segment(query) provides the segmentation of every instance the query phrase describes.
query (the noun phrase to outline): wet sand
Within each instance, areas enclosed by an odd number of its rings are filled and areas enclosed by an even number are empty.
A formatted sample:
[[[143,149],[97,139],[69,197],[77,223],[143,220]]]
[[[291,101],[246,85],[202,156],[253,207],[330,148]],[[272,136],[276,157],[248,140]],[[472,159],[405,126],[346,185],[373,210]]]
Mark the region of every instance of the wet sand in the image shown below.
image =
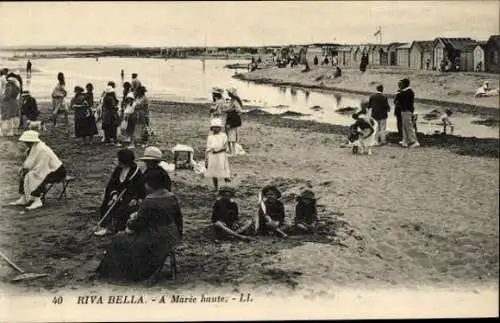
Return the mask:
[[[318,296],[333,288],[392,286],[400,288],[428,285],[437,287],[480,285],[498,287],[498,191],[499,179],[498,140],[462,139],[451,136],[420,136],[422,147],[414,150],[403,149],[393,144],[375,149],[372,156],[352,155],[349,148],[338,148],[345,141],[346,127],[287,119],[255,110],[245,113],[240,134],[242,146],[249,154],[231,159],[239,206],[243,216],[251,216],[257,209],[258,189],[271,180],[281,188],[289,222],[292,218],[294,198],[308,182],[320,198],[318,203],[321,225],[318,236],[291,236],[287,241],[267,236],[251,243],[233,242],[214,243],[210,227],[210,213],[215,196],[207,181],[189,170],[172,173],[174,192],[180,199],[185,221],[185,239],[179,250],[179,275],[177,280],[162,279],[153,290],[184,290],[210,288],[239,290],[243,288],[267,291],[277,288]],[[21,209],[4,205],[17,197],[17,170],[23,159],[14,142],[1,137],[0,180],[0,248],[27,271],[49,273],[49,277],[17,285],[27,291],[81,289],[100,289],[103,285],[93,279],[93,274],[111,237],[96,238],[92,234],[99,217],[98,209],[118,148],[101,145],[82,146],[72,137],[73,125],[66,127],[62,123],[41,136],[66,164],[69,171],[77,180],[69,186],[69,199],[62,202],[50,197],[45,208],[20,214]],[[164,152],[178,143],[189,144],[195,149],[195,160],[201,160],[208,130],[208,114],[206,105],[162,102],[152,102],[152,117],[156,143]],[[1,282],[6,283],[16,273],[0,262]],[[43,117],[47,116],[48,106],[43,104]],[[144,149],[137,149],[137,155],[141,155]]]
[[[317,90],[321,90],[368,95],[375,92],[376,85],[383,84],[389,97],[394,97],[393,93],[397,91],[397,81],[406,77],[410,79],[412,87],[416,94],[416,102],[444,106],[458,112],[469,113],[490,116],[499,120],[499,96],[478,98],[473,96],[477,89],[487,80],[492,88],[499,88],[499,76],[494,74],[478,73],[450,73],[392,68],[369,68],[364,74],[357,69],[348,68],[342,69],[342,77],[333,79],[334,71],[333,67],[311,67],[311,71],[307,73],[302,73],[303,66],[294,68],[276,68],[260,69],[253,72],[237,74],[236,78],[260,83],[309,88]]]

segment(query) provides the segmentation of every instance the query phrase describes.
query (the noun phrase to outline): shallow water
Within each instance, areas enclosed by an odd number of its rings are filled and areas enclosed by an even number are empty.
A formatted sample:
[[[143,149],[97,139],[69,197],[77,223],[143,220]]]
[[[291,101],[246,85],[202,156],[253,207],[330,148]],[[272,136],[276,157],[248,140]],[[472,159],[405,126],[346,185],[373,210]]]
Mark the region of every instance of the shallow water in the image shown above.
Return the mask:
[[[288,110],[305,114],[301,119],[310,119],[328,123],[347,125],[352,124],[351,116],[339,114],[335,111],[342,107],[358,107],[365,96],[349,94],[338,94],[252,83],[231,78],[237,71],[224,68],[226,64],[241,62],[232,60],[208,60],[204,61],[196,59],[171,59],[167,60],[142,58],[100,58],[98,62],[92,58],[68,58],[64,59],[44,59],[32,60],[34,68],[42,71],[33,75],[26,85],[38,100],[48,99],[56,80],[57,72],[65,72],[67,88],[70,92],[76,84],[82,86],[89,82],[93,83],[96,95],[103,91],[108,81],[112,80],[119,84],[121,83],[120,72],[123,68],[125,72],[125,80],[129,80],[132,72],[139,73],[139,78],[148,89],[148,96],[153,99],[188,102],[209,102],[212,86],[225,87],[236,87],[246,105],[262,106],[265,111],[272,113],[282,113]],[[498,128],[472,124],[471,121],[481,119],[467,114],[455,114],[453,118],[456,135],[489,138],[499,138]],[[442,128],[438,125],[430,124],[420,117],[418,127],[421,132],[432,133]],[[429,111],[440,107],[421,104],[416,104],[416,112],[422,116]],[[396,130],[396,119],[391,116],[388,121],[389,130]],[[8,66],[25,62],[9,62]],[[315,106],[322,107],[316,110],[310,109]]]

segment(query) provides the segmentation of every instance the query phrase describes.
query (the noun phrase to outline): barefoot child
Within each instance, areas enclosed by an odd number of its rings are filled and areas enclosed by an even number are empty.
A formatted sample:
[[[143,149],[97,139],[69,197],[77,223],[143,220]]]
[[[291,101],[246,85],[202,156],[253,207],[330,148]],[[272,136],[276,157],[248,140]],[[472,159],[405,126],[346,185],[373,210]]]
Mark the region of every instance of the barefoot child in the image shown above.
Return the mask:
[[[287,236],[284,231],[287,229],[285,222],[285,212],[283,203],[278,199],[281,197],[281,193],[278,188],[272,185],[269,185],[264,187],[259,195],[260,204],[258,212],[258,224],[257,228],[258,234],[271,234],[275,232],[281,237],[286,238]]]
[[[253,240],[250,237],[243,235],[253,225],[252,221],[240,222],[238,211],[238,205],[232,199],[235,194],[235,190],[229,186],[220,187],[219,193],[220,197],[214,204],[212,212],[212,220],[213,226],[217,239],[235,238],[240,240],[247,241]]]
[[[295,210],[295,226],[298,231],[304,233],[314,233],[316,229],[318,221],[317,211],[316,206],[316,199],[314,193],[310,190],[304,190],[298,198]]]

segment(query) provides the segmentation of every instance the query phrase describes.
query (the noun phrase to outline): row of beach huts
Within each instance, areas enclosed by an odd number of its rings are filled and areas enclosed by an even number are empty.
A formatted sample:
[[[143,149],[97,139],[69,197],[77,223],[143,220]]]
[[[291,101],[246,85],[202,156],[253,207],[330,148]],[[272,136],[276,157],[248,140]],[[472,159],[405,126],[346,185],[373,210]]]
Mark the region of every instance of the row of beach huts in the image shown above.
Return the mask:
[[[402,43],[355,45],[321,44],[309,45],[307,52],[308,60],[315,56],[320,59],[325,57],[334,58],[338,65],[348,67],[358,67],[363,56],[367,56],[370,66],[397,66],[401,68],[439,70],[446,63],[450,64],[459,71],[500,73],[500,34],[489,37],[488,41],[477,41],[470,38],[438,38],[427,41],[414,41],[410,43]]]

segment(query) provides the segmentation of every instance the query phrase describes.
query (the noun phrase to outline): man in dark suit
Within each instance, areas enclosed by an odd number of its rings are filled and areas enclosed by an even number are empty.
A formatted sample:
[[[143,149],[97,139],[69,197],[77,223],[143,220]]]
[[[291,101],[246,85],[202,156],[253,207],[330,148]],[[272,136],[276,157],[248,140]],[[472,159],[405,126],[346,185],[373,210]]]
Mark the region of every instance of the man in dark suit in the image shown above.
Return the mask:
[[[387,98],[383,93],[383,85],[379,85],[376,87],[377,93],[370,96],[367,109],[371,110],[371,115],[373,119],[377,121],[377,128],[376,141],[382,145],[387,143],[386,139],[387,123],[388,113],[390,110],[390,106]]]

